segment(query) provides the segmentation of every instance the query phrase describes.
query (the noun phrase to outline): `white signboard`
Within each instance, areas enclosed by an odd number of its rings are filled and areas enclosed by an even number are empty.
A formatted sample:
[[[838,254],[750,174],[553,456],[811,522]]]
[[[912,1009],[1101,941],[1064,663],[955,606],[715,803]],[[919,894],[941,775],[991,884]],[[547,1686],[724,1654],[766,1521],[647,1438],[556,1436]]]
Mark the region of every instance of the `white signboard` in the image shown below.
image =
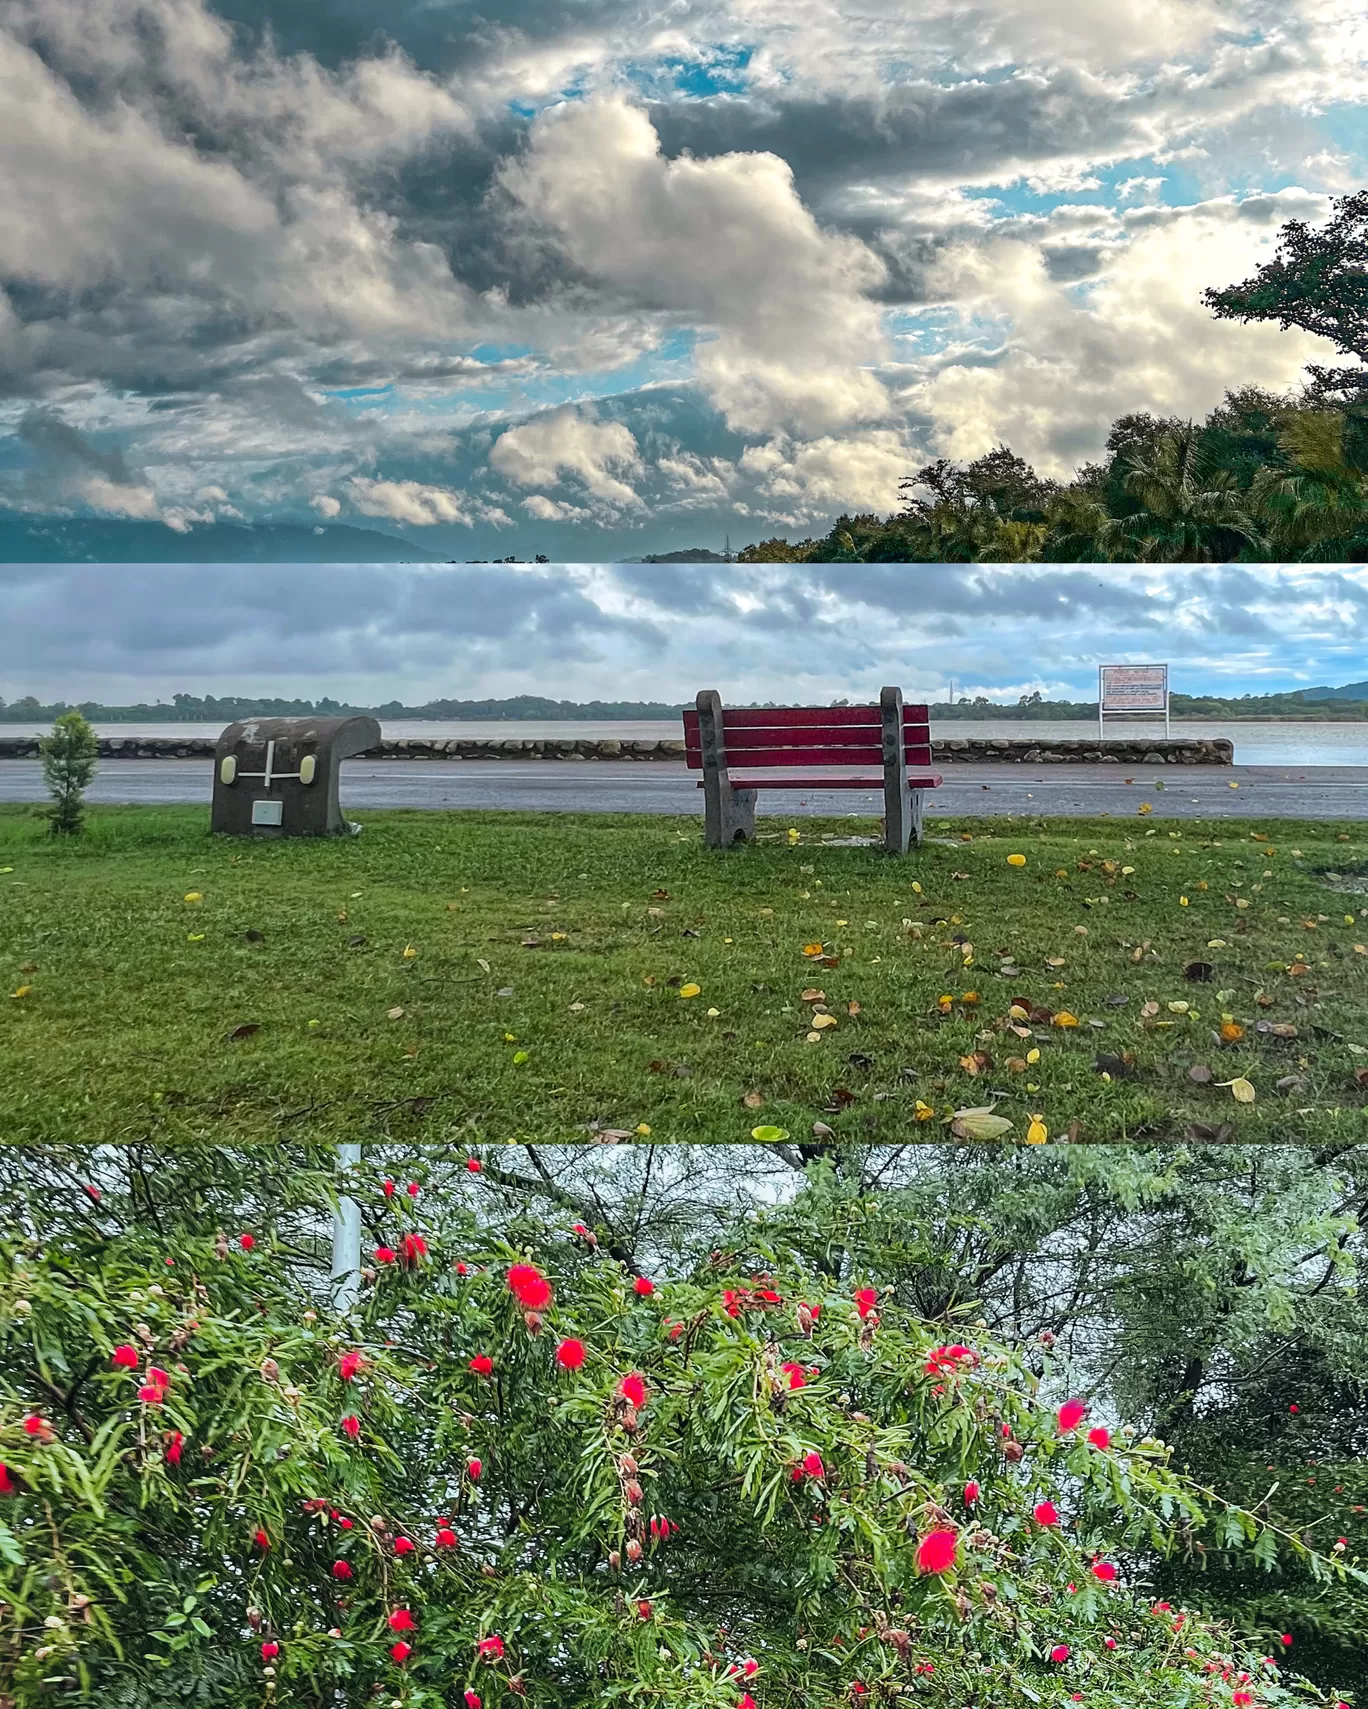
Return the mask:
[[[1166,664],[1106,665],[1099,667],[1099,737],[1103,735],[1105,717],[1130,717],[1156,715],[1164,718],[1167,736],[1169,725],[1169,702],[1168,669]]]
[[[1104,712],[1165,712],[1168,702],[1168,667],[1164,665],[1115,665],[1100,667],[1101,683],[1101,707]]]

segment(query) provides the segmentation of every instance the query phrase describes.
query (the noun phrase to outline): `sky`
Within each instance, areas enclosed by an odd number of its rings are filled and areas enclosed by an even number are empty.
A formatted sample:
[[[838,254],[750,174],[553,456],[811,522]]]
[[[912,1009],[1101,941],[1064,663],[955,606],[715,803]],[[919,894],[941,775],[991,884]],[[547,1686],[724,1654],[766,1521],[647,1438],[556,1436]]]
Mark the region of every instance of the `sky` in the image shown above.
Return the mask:
[[[6,0],[0,18],[0,514],[144,517],[181,533],[210,520],[346,521],[401,534],[446,557],[584,560],[824,532],[841,510],[893,511],[901,478],[937,455],[969,460],[1002,443],[1057,480],[1099,455],[1110,421],[1130,409],[1201,419],[1233,386],[1295,387],[1307,362],[1335,363],[1330,343],[1296,330],[1215,320],[1200,293],[1248,278],[1293,217],[1320,225],[1364,178],[1368,15],[1342,0],[558,0]]]
[[[1098,663],[1165,661],[1175,693],[1255,693],[1368,680],[1368,567],[1203,566],[1131,567],[956,565],[364,565],[0,565],[0,697],[130,704],[188,693],[324,697],[361,705],[535,694],[570,700],[690,701],[705,686],[731,701],[797,703],[873,699],[884,684],[900,685],[909,699],[982,692],[1010,701],[1038,689],[1049,698],[1096,699]]]

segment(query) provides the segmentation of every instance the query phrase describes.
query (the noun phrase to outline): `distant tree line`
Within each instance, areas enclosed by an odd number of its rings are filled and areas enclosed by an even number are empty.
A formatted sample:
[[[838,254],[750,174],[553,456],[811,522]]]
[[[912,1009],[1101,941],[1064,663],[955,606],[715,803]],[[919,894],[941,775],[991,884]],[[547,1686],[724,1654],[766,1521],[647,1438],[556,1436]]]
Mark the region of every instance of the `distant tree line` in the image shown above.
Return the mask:
[[[776,536],[740,550],[738,562],[1060,562],[1065,563],[1368,562],[1368,366],[1330,370],[1312,365],[1307,384],[1282,396],[1253,385],[1230,391],[1202,423],[1138,411],[1117,417],[1106,439],[1104,460],[1082,465],[1067,485],[1041,477],[1004,443],[966,465],[939,458],[900,481],[903,507],[894,515],[842,514],[823,538],[790,542]],[[1338,212],[1329,225],[1313,234],[1300,220],[1283,226],[1276,255],[1243,284],[1202,293],[1217,318],[1276,322],[1319,334],[1368,365],[1368,191],[1334,199]]]
[[[193,723],[224,724],[251,717],[368,715],[384,721],[565,721],[678,720],[684,705],[658,702],[576,702],[527,696],[482,700],[435,700],[416,706],[394,701],[375,706],[354,706],[325,697],[317,701],[266,697],[202,697],[176,693],[170,701],[111,707],[94,701],[41,703],[31,695],[7,704],[0,698],[0,723],[51,722],[73,710],[96,723]],[[1313,721],[1368,721],[1368,683],[1349,685],[1354,692],[1317,689],[1262,695],[1225,696],[1171,694],[1172,716]],[[1097,701],[1048,700],[1036,692],[1008,702],[983,695],[929,703],[930,715],[936,719],[1035,721],[1097,719]],[[772,701],[744,703],[756,708],[783,703]],[[851,704],[842,698],[832,705]]]

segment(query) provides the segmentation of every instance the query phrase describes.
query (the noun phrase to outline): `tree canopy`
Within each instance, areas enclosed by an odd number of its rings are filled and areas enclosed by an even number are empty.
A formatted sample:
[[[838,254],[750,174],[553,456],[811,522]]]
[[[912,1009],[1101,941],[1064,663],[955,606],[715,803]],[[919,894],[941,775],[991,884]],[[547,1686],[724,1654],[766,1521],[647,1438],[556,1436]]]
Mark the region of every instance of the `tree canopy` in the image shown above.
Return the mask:
[[[1237,1500],[1144,1418],[1162,1394],[1178,1427],[1216,1381],[1244,1393],[1230,1361],[1322,1314],[1328,1327],[1302,1349],[1327,1369],[1299,1393],[1343,1379],[1333,1301],[1351,1265],[1359,1159],[1174,1152],[980,1156],[971,1148],[753,1147],[724,1158],[591,1148],[371,1152],[353,1186],[364,1224],[365,1271],[354,1308],[336,1311],[327,1274],[336,1159],[324,1148],[160,1150],[0,1155],[0,1692],[22,1709],[64,1693],[104,1704],[363,1704],[633,1703],[798,1709],[854,1704],[1162,1703],[1245,1709],[1338,1699],[1292,1672],[1299,1634],[1213,1620],[1204,1604],[1204,1557],[1294,1574],[1307,1607],[1362,1595],[1352,1551],[1256,1495]]]

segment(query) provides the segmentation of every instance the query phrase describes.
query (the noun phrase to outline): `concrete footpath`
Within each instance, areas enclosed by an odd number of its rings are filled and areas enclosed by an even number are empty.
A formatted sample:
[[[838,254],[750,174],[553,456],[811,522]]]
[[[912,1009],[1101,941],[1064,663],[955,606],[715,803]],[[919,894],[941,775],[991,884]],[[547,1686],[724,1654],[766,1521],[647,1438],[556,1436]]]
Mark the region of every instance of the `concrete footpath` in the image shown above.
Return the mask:
[[[928,799],[929,814],[950,817],[969,815],[1137,816],[1141,803],[1149,801],[1156,816],[1188,818],[1238,817],[1368,821],[1368,767],[1185,766],[1127,770],[1076,765],[1036,766],[1012,763],[945,766],[943,786]],[[573,765],[527,762],[357,761],[343,763],[341,793],[343,808],[511,809],[702,815],[696,774],[672,764],[599,761]],[[87,796],[92,803],[210,804],[212,765],[201,760],[121,760],[102,765]],[[762,791],[760,815],[877,817],[882,811],[879,791]],[[45,799],[39,763],[25,760],[0,760],[0,802],[35,802]]]

